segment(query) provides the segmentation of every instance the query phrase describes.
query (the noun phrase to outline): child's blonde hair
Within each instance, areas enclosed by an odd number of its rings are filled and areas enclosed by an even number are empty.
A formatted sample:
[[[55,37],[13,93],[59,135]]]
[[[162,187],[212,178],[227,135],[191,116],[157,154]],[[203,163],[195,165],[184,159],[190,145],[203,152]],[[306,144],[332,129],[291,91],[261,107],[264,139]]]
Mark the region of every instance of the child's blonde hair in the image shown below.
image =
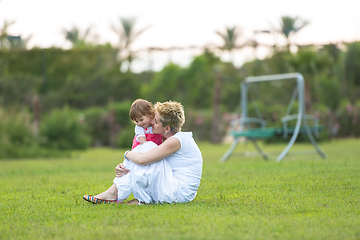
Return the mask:
[[[159,113],[161,117],[160,121],[163,127],[170,126],[172,132],[175,133],[181,130],[181,128],[185,122],[185,118],[184,109],[181,103],[170,101],[162,103],[159,102],[158,101],[154,107],[155,112]]]
[[[151,103],[146,100],[142,99],[136,99],[132,104],[129,112],[129,116],[132,121],[135,121],[139,119],[144,116],[147,116],[154,117],[154,109]]]

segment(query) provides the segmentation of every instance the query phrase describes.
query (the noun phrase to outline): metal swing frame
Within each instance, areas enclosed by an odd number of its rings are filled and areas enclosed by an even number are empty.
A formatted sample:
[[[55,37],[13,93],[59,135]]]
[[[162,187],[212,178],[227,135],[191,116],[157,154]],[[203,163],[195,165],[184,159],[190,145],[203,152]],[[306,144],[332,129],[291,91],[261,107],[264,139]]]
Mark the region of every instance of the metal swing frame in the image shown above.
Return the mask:
[[[245,137],[252,142],[257,151],[264,159],[268,159],[268,155],[263,151],[257,143],[256,139],[261,138],[265,138],[273,136],[276,134],[282,134],[287,136],[290,131],[292,132],[291,138],[284,150],[277,156],[277,161],[280,161],[287,155],[294,144],[300,132],[306,133],[316,151],[322,158],[326,158],[325,153],[321,150],[312,134],[313,131],[316,136],[319,130],[318,126],[317,119],[312,116],[305,113],[305,85],[303,76],[299,73],[289,73],[287,74],[268,75],[264,76],[248,77],[241,84],[241,118],[233,121],[232,124],[236,122],[241,125],[239,129],[230,133],[234,138],[233,142],[227,152],[222,156],[221,161],[226,161],[232,154],[239,142],[239,137]],[[248,91],[250,84],[268,81],[287,80],[293,80],[296,79],[296,87],[295,89],[285,117],[282,118],[283,128],[266,128],[264,119],[252,118],[248,117]],[[298,98],[298,113],[294,115],[288,115],[290,112],[296,98]],[[289,129],[287,126],[287,122],[291,120],[296,120],[295,128]],[[256,129],[250,129],[250,123],[257,123],[261,125],[261,127]],[[311,129],[306,121],[310,119],[314,121],[315,127]],[[246,125],[248,128],[244,129]]]

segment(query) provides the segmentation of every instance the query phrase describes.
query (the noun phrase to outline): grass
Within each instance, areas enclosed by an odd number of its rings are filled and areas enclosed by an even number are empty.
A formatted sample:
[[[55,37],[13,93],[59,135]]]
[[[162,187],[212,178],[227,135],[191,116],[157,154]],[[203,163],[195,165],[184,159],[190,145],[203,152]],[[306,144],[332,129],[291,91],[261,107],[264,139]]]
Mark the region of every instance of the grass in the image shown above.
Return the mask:
[[[121,159],[124,150],[94,149],[79,153],[72,159],[44,159],[0,160],[0,239],[155,239],[360,239],[360,139],[347,139],[321,143],[322,148],[329,157],[325,160],[316,155],[288,157],[279,163],[275,161],[265,161],[260,157],[241,157],[237,152],[225,163],[220,163],[219,159],[230,145],[222,145],[200,144],[204,159],[203,176],[198,194],[193,202],[185,204],[173,204],[132,206],[111,204],[107,205],[96,205],[90,204],[81,199],[83,194],[97,194],[111,185],[114,174],[114,167]],[[265,146],[268,151],[280,151],[286,145],[280,144]],[[251,146],[241,144],[235,151],[252,150]],[[299,149],[311,149],[310,144],[296,144]]]

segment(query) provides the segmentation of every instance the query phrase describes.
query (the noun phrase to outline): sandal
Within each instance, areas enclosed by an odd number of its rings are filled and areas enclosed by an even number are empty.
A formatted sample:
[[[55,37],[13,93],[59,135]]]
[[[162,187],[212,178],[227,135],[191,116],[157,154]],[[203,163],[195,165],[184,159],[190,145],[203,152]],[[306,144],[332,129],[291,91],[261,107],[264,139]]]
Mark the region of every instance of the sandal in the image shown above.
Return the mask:
[[[83,199],[94,204],[109,203],[115,203],[118,201],[116,200],[106,200],[100,199],[90,195],[85,195],[84,194]]]

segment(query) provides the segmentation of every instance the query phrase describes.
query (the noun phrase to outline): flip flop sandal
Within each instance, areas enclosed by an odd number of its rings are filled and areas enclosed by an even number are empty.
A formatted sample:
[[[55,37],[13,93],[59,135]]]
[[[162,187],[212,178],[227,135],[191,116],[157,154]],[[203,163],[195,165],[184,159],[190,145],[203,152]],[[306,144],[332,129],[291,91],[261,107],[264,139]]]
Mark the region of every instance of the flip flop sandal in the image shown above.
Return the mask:
[[[85,195],[84,194],[83,199],[94,204],[109,203],[115,203],[118,201],[116,200],[106,200],[100,199],[90,195]]]

